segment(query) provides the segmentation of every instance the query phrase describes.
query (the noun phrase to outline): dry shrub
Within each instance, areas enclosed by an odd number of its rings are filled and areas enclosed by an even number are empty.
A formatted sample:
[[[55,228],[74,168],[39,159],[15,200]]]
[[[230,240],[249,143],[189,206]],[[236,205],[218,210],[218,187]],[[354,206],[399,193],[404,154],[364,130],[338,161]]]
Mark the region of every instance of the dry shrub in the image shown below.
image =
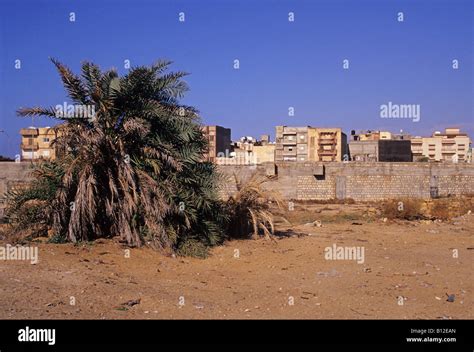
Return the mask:
[[[405,199],[385,201],[382,206],[382,216],[392,219],[413,220],[425,219],[436,220],[448,220],[454,217],[466,214],[470,210],[474,209],[474,197],[449,197],[447,198],[439,198],[426,201],[419,199]]]
[[[45,203],[44,201],[34,200],[28,200],[23,203],[21,207],[15,212],[15,216],[8,219],[10,223],[4,230],[3,237],[10,242],[15,243],[22,243],[38,237],[44,237],[48,235],[48,227],[46,223],[46,218],[44,213]]]
[[[433,219],[437,219],[446,220],[465,214],[470,210],[472,211],[474,208],[474,197],[456,197],[454,198],[450,197],[448,198],[435,199],[430,205],[429,209],[429,213]]]
[[[433,203],[430,210],[430,214],[432,218],[436,219],[447,220],[452,217],[452,212],[450,211],[450,207],[449,200],[447,199],[436,199]]]
[[[387,218],[390,219],[413,220],[424,219],[426,218],[423,211],[424,201],[420,199],[407,199],[391,200],[385,201],[382,205],[382,215]]]
[[[277,192],[262,187],[270,179],[263,177],[253,176],[250,180],[244,183],[234,174],[237,190],[235,194],[229,198],[226,204],[226,209],[229,220],[227,232],[230,237],[239,238],[246,238],[250,237],[255,238],[262,234],[265,238],[271,238],[274,233],[274,218],[271,209],[271,205],[275,205],[277,209],[282,209],[283,200]]]
[[[200,241],[192,239],[187,239],[179,245],[177,251],[177,255],[185,257],[189,256],[192,257],[199,258],[203,259],[208,257],[209,253],[209,247],[204,244]]]

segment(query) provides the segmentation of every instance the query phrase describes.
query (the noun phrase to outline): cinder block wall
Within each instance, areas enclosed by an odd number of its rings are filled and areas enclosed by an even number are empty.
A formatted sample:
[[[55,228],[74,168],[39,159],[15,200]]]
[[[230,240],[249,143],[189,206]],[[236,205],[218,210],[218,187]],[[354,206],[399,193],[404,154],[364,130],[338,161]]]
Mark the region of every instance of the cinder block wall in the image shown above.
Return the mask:
[[[357,201],[366,201],[405,197],[424,198],[429,198],[434,187],[439,196],[474,194],[474,164],[408,163],[354,163],[333,162],[331,163],[266,163],[254,166],[250,165],[235,166],[218,165],[218,169],[222,176],[220,184],[220,194],[224,199],[236,192],[236,183],[234,175],[243,182],[248,181],[254,174],[262,176],[275,174],[265,186],[280,192],[284,199],[305,200],[315,200],[342,199],[351,198]],[[18,163],[12,162],[0,162],[0,217],[2,216],[5,205],[4,199],[7,191],[15,187],[23,187],[31,178],[31,164],[27,162]]]
[[[406,197],[421,198],[427,199],[431,197],[433,190],[440,196],[474,194],[474,165],[470,164],[412,163],[375,163],[335,162],[333,163],[276,163],[276,176],[267,183],[267,187],[278,190],[285,199],[308,200],[320,200],[352,198],[357,201],[367,201]],[[271,167],[268,163],[256,166],[219,166],[220,172],[225,175],[221,189],[221,195],[226,198],[235,191],[234,173],[245,180],[250,178],[254,174],[264,176]],[[321,166],[325,167],[323,175],[318,175],[318,171]]]
[[[31,170],[31,162],[0,162],[0,218],[2,218],[4,213],[4,209],[6,205],[5,198],[8,191],[15,188],[19,187],[23,187],[31,180],[30,176]]]

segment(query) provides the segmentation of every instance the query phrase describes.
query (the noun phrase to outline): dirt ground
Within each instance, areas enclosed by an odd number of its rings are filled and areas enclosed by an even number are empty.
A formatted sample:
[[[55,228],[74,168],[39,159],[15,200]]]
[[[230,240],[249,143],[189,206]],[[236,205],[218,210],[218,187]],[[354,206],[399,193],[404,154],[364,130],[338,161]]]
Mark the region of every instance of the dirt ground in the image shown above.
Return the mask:
[[[130,249],[129,256],[125,247],[113,240],[102,240],[89,244],[73,245],[39,244],[39,262],[34,265],[27,261],[0,261],[0,319],[7,319],[183,319],[270,319],[274,318],[293,319],[473,319],[474,213],[443,222],[419,221],[384,221],[378,216],[371,218],[364,217],[367,209],[358,205],[316,205],[299,216],[298,224],[281,221],[278,226],[281,235],[276,241],[262,240],[234,240],[213,249],[208,259],[166,257],[146,248]],[[326,260],[324,250],[334,245],[364,247],[364,263],[359,264],[354,260]],[[322,228],[305,223],[321,219]],[[446,294],[455,294],[454,302],[448,302]]]

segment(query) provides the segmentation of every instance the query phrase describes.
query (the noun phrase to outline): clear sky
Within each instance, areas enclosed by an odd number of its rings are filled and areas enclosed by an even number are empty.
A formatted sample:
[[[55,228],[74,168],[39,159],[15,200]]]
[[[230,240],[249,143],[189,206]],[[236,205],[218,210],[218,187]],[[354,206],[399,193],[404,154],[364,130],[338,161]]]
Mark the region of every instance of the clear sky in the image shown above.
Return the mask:
[[[395,133],[401,129],[416,135],[428,135],[447,126],[458,126],[474,137],[473,90],[473,26],[474,0],[372,0],[325,0],[135,0],[0,0],[0,131],[0,154],[12,156],[19,152],[19,128],[30,126],[50,126],[56,124],[54,120],[17,117],[15,111],[22,106],[54,106],[67,100],[61,83],[49,57],[55,57],[77,72],[83,59],[96,62],[104,69],[116,67],[120,73],[125,73],[124,60],[130,60],[132,66],[150,64],[160,57],[175,61],[171,68],[191,73],[186,79],[191,89],[183,102],[199,108],[205,124],[217,124],[231,128],[234,140],[244,135],[274,134],[274,127],[281,124],[341,127],[348,134],[351,129],[387,129]],[[397,104],[419,104],[421,109],[420,122],[408,119],[381,119],[380,106],[389,102]],[[349,70],[343,69],[343,59],[349,59]],[[179,12],[185,12],[185,22],[179,22]],[[452,68],[454,58],[460,63],[457,71]],[[288,12],[294,12],[294,22],[288,20]],[[21,69],[15,69],[15,60],[21,60]],[[397,21],[399,12],[403,12],[404,22]],[[236,58],[240,63],[240,69],[233,69]],[[294,107],[294,116],[288,116],[289,107]],[[70,21],[70,12],[75,12],[75,22]]]

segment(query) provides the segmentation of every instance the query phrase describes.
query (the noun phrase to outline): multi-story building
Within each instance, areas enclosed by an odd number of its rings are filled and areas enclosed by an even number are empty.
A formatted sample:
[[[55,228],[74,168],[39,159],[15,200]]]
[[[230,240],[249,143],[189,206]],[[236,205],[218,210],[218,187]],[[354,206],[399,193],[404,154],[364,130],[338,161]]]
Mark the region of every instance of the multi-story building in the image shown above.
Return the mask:
[[[319,161],[342,161],[347,151],[347,138],[340,128],[318,128],[309,126],[303,127],[277,126],[276,131],[275,162],[287,161],[294,162]]]
[[[265,135],[261,135],[259,143],[261,144],[259,145],[266,145],[270,143],[270,135],[264,134]]]
[[[275,145],[273,142],[272,144],[268,143],[269,144],[259,145],[254,145],[252,151],[254,159],[257,164],[259,164],[267,162],[274,162],[275,160]]]
[[[377,140],[362,140],[364,141],[353,140],[349,142],[349,153],[351,161],[376,162],[412,162],[411,144],[409,140],[398,140],[381,139]]]
[[[280,126],[276,126],[276,137],[275,160],[276,162],[287,161],[307,161],[308,157],[308,127],[298,127]]]
[[[392,133],[387,131],[374,131],[370,130],[364,131],[359,131],[357,134],[355,130],[351,131],[350,141],[363,141],[384,140],[389,140],[393,139]]]
[[[52,144],[52,143],[57,137],[59,132],[58,128],[46,127],[41,127],[39,128],[33,127],[25,128],[20,130],[21,138],[21,160],[29,160],[31,161],[44,159],[49,160],[55,159],[56,155],[56,151]]]
[[[269,162],[274,162],[275,148],[275,144],[270,142],[270,137],[267,135],[262,135],[262,140],[257,140],[252,137],[242,137],[239,141],[232,143],[232,151],[226,155],[220,155],[216,158],[215,162],[220,165],[254,165]]]
[[[415,137],[411,139],[411,147],[413,155],[415,161],[423,160],[434,161],[459,162],[469,162],[469,151],[471,142],[470,139],[466,133],[461,133],[459,128],[446,128],[444,133],[438,132],[434,132],[431,137]]]
[[[353,129],[351,132],[351,139],[349,142],[349,160],[353,161],[374,162],[411,162],[412,158],[411,145],[410,141],[402,138],[398,138],[398,135],[392,133],[387,131],[367,131],[356,133]]]
[[[204,154],[204,158],[206,161],[215,162],[217,157],[222,156],[226,156],[230,154],[231,148],[231,130],[220,126],[202,126],[202,130],[204,135],[208,142],[208,148],[207,153]]]

